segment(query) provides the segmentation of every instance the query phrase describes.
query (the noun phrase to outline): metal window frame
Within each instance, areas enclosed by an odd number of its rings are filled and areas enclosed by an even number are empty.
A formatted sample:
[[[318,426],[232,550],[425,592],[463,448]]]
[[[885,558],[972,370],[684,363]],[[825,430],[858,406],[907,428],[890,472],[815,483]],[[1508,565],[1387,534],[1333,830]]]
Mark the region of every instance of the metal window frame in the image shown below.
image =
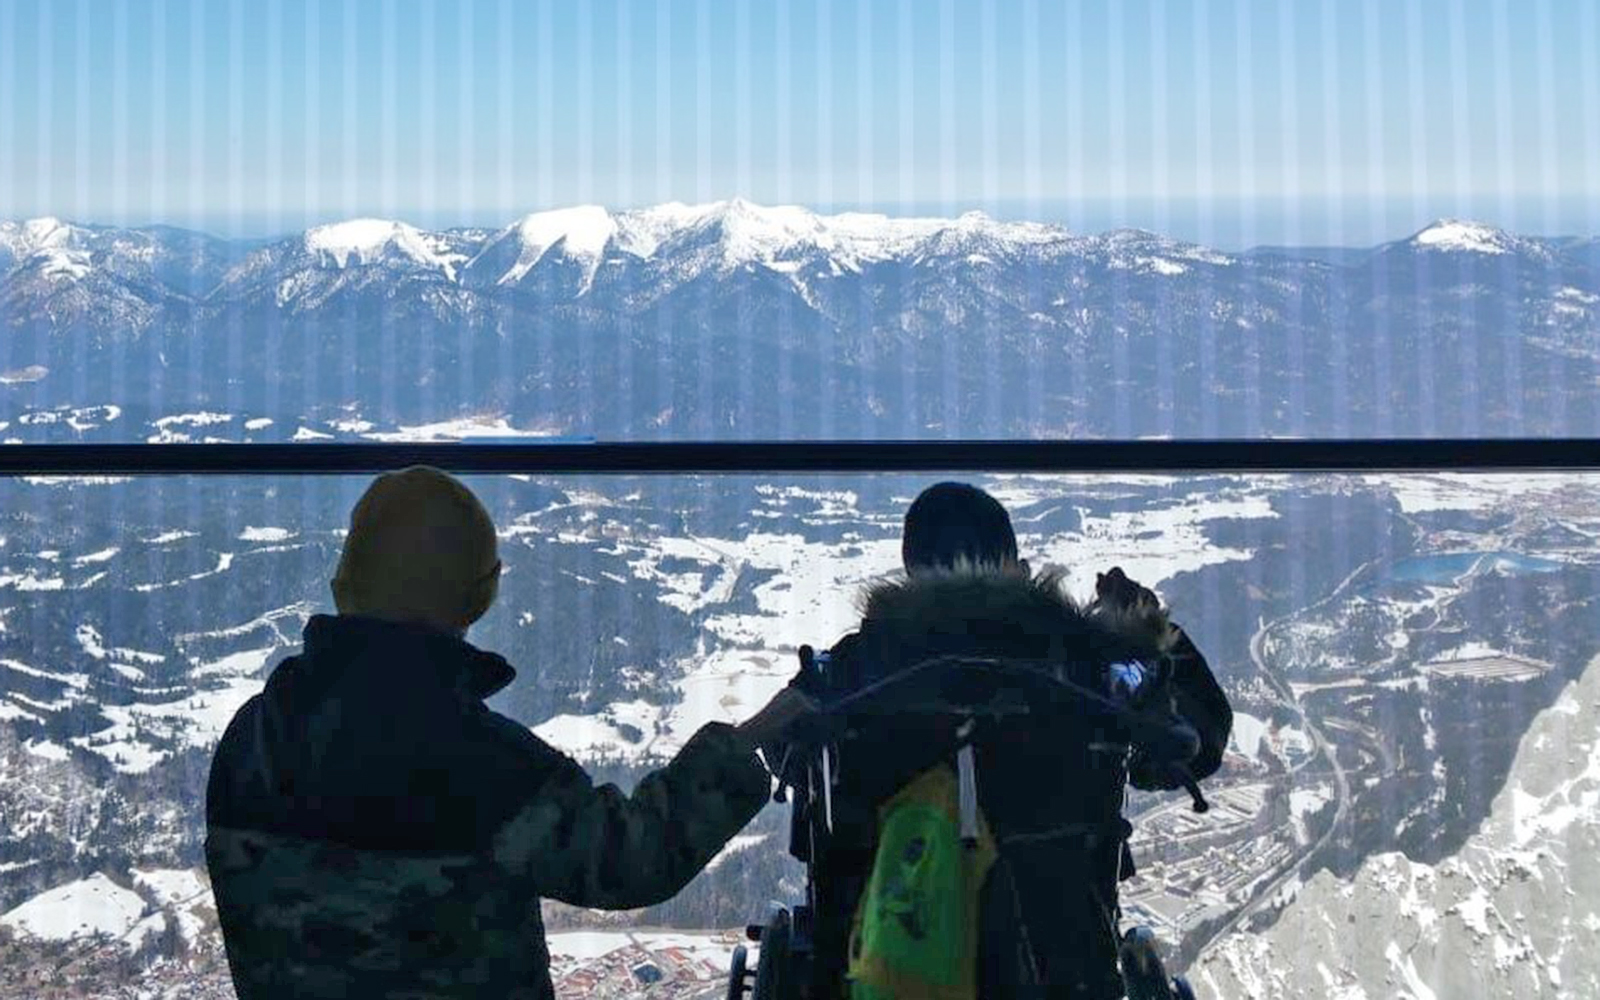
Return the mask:
[[[0,476],[213,475],[370,475],[420,463],[459,474],[592,474],[613,475],[791,473],[796,474],[969,472],[1202,474],[1209,473],[1600,472],[1600,438],[1447,438],[1443,439],[1231,440],[903,440],[611,442],[424,443],[152,444],[29,444],[0,446]]]

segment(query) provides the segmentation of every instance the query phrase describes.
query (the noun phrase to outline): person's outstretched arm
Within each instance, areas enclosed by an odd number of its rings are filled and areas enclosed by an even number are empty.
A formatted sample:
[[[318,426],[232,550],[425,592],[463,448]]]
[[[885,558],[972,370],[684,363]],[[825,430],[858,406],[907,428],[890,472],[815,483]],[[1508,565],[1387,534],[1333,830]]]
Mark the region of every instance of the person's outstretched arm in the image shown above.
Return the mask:
[[[644,777],[630,796],[612,784],[596,786],[578,763],[552,749],[556,762],[539,789],[500,828],[494,839],[495,860],[513,873],[530,879],[540,895],[578,906],[608,909],[633,909],[665,901],[682,889],[763,806],[771,790],[770,778],[754,749],[805,706],[782,696],[742,727],[713,722],[701,728],[668,765]]]
[[[1232,714],[1230,703],[1218,684],[1205,658],[1185,632],[1175,624],[1169,623],[1174,639],[1166,654],[1173,672],[1168,690],[1172,710],[1196,730],[1200,740],[1200,752],[1186,764],[1186,770],[1195,781],[1205,780],[1219,769],[1231,732]],[[1097,600],[1116,606],[1160,608],[1159,598],[1149,589],[1128,578],[1118,566],[1097,578]],[[1179,783],[1177,776],[1151,766],[1136,757],[1130,778],[1135,787],[1147,790],[1176,788]]]
[[[1219,769],[1231,732],[1233,714],[1229,701],[1217,682],[1206,660],[1185,632],[1175,626],[1176,640],[1168,655],[1174,670],[1172,690],[1175,710],[1196,729],[1201,741],[1201,750],[1188,766],[1193,777],[1198,781],[1209,777]]]

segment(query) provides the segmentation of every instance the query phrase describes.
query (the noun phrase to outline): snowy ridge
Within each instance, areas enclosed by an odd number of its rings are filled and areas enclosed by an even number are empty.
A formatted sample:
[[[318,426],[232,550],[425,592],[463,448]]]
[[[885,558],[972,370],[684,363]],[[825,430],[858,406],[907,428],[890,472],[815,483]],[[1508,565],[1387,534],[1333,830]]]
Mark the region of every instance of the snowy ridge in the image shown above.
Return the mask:
[[[1408,242],[1410,246],[1435,251],[1500,255],[1522,252],[1532,252],[1541,257],[1546,255],[1542,248],[1525,240],[1515,237],[1493,226],[1482,223],[1446,218],[1437,221],[1412,237]]]
[[[455,279],[455,265],[465,260],[462,255],[449,253],[440,240],[407,224],[395,221],[363,218],[313,228],[305,233],[304,244],[308,252],[328,255],[342,270],[353,261],[362,264],[372,263],[392,251],[423,267],[441,269],[451,281]]]
[[[90,272],[90,256],[84,245],[84,232],[53,217],[41,217],[18,223],[12,222],[0,223],[0,248],[23,264],[37,267],[42,277],[80,279]]]
[[[1531,725],[1487,820],[1456,856],[1430,867],[1393,852],[1368,858],[1354,878],[1343,883],[1324,871],[1314,877],[1272,927],[1262,932],[1239,932],[1219,942],[1203,956],[1192,977],[1212,996],[1269,1000],[1314,996],[1431,998],[1600,998],[1600,969],[1589,959],[1600,949],[1600,795],[1600,659]]]
[[[521,252],[512,268],[497,280],[501,284],[515,283],[528,273],[550,249],[559,245],[567,255],[586,264],[585,285],[590,280],[606,249],[618,232],[618,224],[602,206],[587,205],[572,208],[536,213],[525,217],[506,231],[521,243]]]
[[[497,285],[517,284],[542,261],[562,256],[582,266],[581,294],[589,289],[603,261],[614,252],[647,262],[681,257],[681,269],[693,272],[705,267],[726,271],[748,266],[762,266],[787,273],[812,260],[836,276],[874,262],[960,253],[970,256],[1070,241],[1067,231],[1043,224],[998,222],[979,212],[969,212],[957,219],[899,218],[870,213],[819,214],[798,206],[763,206],[739,198],[693,206],[677,202],[614,213],[594,204],[533,213],[506,228],[473,259],[473,266],[510,262],[507,269],[492,278]]]

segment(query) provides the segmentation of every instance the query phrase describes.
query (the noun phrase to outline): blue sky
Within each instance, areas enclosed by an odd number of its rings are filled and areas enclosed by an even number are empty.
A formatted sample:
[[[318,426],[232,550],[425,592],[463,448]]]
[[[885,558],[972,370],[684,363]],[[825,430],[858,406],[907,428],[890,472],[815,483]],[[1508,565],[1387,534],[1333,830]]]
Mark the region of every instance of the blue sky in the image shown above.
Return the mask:
[[[584,202],[622,206],[743,196],[762,202],[955,214],[970,208],[1063,221],[1085,230],[1132,223],[1219,242],[1365,242],[1402,235],[1438,215],[1469,215],[1532,232],[1600,231],[1600,4],[1570,0],[1360,0],[981,4],[948,0],[737,2],[355,2],[240,0],[152,3],[0,0],[0,218],[50,214],[91,222],[172,222],[223,231],[278,232],[333,218],[372,213],[432,225],[503,222],[533,209]]]

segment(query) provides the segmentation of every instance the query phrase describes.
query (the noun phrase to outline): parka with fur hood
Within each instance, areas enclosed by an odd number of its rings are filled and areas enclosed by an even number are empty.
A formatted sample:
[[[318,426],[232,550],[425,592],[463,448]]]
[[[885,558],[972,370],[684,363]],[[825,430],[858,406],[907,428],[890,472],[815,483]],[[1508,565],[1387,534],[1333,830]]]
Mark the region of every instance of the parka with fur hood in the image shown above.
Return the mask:
[[[1018,963],[1027,961],[1049,987],[1049,996],[1103,998],[1123,995],[1116,962],[1117,883],[1133,873],[1124,840],[1131,829],[1121,815],[1126,783],[1146,788],[1176,787],[1176,778],[1122,765],[1093,750],[1097,735],[1057,720],[1016,724],[977,746],[980,805],[997,838],[1002,860],[985,891],[982,972],[986,997],[1006,995],[1001,985],[1027,980]],[[830,650],[828,691],[817,690],[814,678],[798,677],[795,683],[826,699],[936,656],[961,655],[1046,659],[1069,665],[1071,680],[1092,684],[1112,662],[1167,660],[1173,672],[1172,709],[1198,731],[1202,746],[1189,771],[1199,781],[1217,770],[1231,730],[1231,708],[1197,649],[1158,607],[1108,609],[1104,604],[1081,605],[1066,594],[1060,573],[1011,573],[966,566],[894,577],[866,588],[861,598],[862,624]],[[820,900],[815,933],[819,965],[842,977],[850,919],[871,864],[876,804],[947,751],[938,733],[918,731],[918,722],[895,720],[892,731],[861,738],[853,758],[843,755],[833,802],[835,833],[824,856],[813,859]],[[1031,954],[1019,957],[1014,946],[1025,937]],[[794,829],[801,830],[806,819],[797,808]]]

